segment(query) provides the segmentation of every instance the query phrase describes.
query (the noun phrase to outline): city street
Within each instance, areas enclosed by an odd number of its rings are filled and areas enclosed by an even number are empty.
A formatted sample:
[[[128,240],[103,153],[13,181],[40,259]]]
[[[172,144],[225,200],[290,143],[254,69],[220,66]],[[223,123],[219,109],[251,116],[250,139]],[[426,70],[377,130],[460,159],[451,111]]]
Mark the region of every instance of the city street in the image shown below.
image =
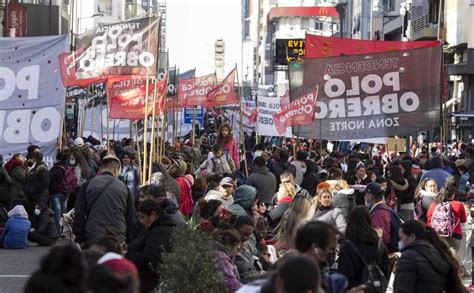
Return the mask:
[[[20,250],[14,250],[0,249],[0,292],[11,293],[23,292],[23,288],[28,278],[37,268],[42,257],[49,251],[50,247],[27,247],[26,249]]]

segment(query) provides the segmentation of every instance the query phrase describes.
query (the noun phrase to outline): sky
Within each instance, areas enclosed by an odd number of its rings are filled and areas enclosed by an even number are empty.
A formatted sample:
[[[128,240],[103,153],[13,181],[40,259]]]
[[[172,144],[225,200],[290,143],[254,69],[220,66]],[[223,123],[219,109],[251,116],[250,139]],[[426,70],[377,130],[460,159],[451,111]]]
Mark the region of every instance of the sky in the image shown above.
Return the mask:
[[[241,52],[241,0],[167,0],[167,46],[169,50],[170,66],[177,65],[180,67],[180,73],[196,67],[196,75],[199,76],[214,72],[214,43],[216,39],[223,38],[225,43],[225,70],[226,74],[235,67],[236,62],[240,66]]]

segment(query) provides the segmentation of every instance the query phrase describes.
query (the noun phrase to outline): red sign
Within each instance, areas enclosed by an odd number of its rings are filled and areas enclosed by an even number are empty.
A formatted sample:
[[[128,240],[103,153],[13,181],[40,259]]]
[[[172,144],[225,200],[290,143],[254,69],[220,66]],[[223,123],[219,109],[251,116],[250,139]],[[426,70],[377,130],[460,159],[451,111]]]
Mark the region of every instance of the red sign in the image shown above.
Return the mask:
[[[181,99],[177,99],[176,96],[170,96],[172,97],[167,97],[165,103],[166,104],[165,106],[168,112],[169,111],[180,111],[186,106],[182,103],[185,102]]]
[[[178,100],[182,103],[187,107],[199,106],[203,104],[206,100],[206,95],[216,86],[217,82],[215,73],[213,73],[208,75],[179,81],[178,90]]]
[[[6,10],[7,15],[6,18],[6,36],[10,36],[10,31],[14,28],[14,37],[26,37],[26,8],[20,4],[19,4],[17,0],[11,0],[8,4]]]
[[[146,79],[141,76],[130,76],[126,79],[122,78],[108,81],[107,85],[110,104],[110,117],[118,119],[143,119],[145,115],[146,105]],[[153,96],[156,88],[156,102],[155,115],[161,115],[163,112],[164,100],[164,96],[167,83],[167,78],[162,79],[164,80],[154,82],[153,80],[149,81],[148,90],[148,108],[147,115],[152,115],[153,111]]]
[[[380,41],[362,40],[328,37],[319,36],[310,34],[306,34],[305,47],[305,58],[311,58],[330,57],[346,55],[350,55],[367,54],[406,50],[411,49],[433,47],[440,45],[439,41]]]
[[[210,92],[207,95],[204,107],[214,107],[233,104],[238,103],[235,94],[235,73],[236,73],[235,69],[230,73],[229,73],[225,79],[217,86]]]
[[[273,118],[276,128],[280,135],[283,135],[285,132],[287,127],[292,126],[309,124],[313,122],[315,118],[316,101],[318,93],[318,88],[316,87],[315,89],[300,97],[294,100],[285,108],[284,108],[279,112],[273,114]]]
[[[65,87],[76,86],[84,86],[106,80],[106,77],[98,77],[83,79],[77,79],[75,68],[72,64],[73,64],[74,56],[68,53],[62,53],[59,57],[59,61],[62,80]]]

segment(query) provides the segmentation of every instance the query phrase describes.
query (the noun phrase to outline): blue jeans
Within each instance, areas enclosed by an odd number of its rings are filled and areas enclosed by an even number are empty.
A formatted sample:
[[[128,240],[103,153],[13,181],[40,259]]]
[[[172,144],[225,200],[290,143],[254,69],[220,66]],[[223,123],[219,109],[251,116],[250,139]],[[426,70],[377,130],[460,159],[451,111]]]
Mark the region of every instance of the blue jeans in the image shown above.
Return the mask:
[[[67,202],[68,196],[63,194],[54,194],[56,195],[51,195],[50,204],[50,205],[53,210],[55,214],[55,222],[59,235],[62,235],[62,230],[59,224],[62,214],[67,212]]]

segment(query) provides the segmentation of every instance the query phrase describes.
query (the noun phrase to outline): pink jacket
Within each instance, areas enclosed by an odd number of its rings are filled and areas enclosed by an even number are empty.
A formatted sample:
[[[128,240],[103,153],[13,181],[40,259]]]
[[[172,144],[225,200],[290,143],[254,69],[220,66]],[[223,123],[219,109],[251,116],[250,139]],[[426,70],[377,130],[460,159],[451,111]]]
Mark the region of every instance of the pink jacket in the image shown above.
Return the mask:
[[[238,170],[240,169],[240,159],[238,147],[238,146],[236,141],[234,137],[230,142],[224,145],[224,149],[228,152],[229,157],[230,155],[233,160],[237,171]]]

